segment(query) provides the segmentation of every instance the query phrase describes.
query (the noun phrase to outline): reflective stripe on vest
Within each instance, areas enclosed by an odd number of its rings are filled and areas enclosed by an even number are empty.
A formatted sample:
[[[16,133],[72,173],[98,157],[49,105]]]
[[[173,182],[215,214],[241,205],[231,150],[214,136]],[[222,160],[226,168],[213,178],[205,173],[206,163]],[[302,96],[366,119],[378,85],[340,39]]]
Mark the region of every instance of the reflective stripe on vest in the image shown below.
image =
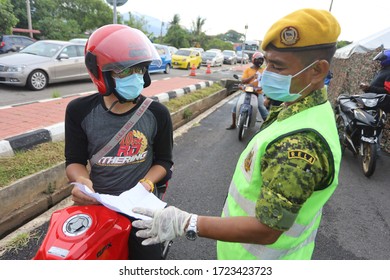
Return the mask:
[[[256,203],[245,198],[241,196],[234,184],[233,180],[231,183],[230,191],[229,189],[229,194],[236,202],[241,208],[241,209],[245,211],[248,216],[255,216],[255,209]],[[295,238],[297,238],[306,230],[312,227],[320,215],[321,217],[322,211],[322,207],[316,214],[311,222],[307,225],[301,225],[295,222],[294,222],[293,226],[287,231],[283,233],[286,235]],[[223,209],[223,212],[225,216],[230,216],[227,204],[226,203]]]

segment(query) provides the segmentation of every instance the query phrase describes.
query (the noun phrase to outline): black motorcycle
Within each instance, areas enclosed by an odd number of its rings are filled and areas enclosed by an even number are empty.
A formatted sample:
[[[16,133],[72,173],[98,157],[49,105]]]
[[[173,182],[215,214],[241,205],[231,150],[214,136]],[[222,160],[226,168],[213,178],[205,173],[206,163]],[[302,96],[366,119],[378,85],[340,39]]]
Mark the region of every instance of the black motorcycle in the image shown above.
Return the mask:
[[[254,128],[256,123],[257,115],[259,112],[257,108],[258,106],[258,99],[256,91],[260,89],[259,87],[255,87],[249,84],[238,84],[238,88],[242,91],[238,99],[236,109],[236,113],[237,119],[236,121],[238,129],[238,137],[239,141],[243,141],[246,130]],[[236,74],[233,75],[236,79],[240,79]]]
[[[340,95],[337,99],[335,110],[336,114],[336,120],[338,132],[343,154],[346,147],[355,155],[360,155],[362,169],[365,176],[369,177],[375,172],[377,154],[379,142],[379,137],[386,121],[386,114],[381,108],[387,94],[366,93],[358,95]]]

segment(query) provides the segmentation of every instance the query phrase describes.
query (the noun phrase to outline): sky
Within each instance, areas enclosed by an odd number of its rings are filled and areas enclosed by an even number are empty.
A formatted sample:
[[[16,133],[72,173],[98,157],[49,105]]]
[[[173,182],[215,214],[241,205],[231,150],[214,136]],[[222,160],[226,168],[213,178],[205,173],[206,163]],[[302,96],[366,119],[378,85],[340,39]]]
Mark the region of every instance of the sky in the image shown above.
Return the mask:
[[[356,41],[364,38],[372,34],[390,27],[390,19],[388,10],[390,5],[388,0],[371,0],[367,1],[359,0],[332,0],[312,0],[269,0],[271,1],[257,0],[229,1],[223,0],[194,0],[190,1],[182,0],[128,0],[126,4],[117,8],[118,12],[137,12],[141,14],[154,17],[166,22],[172,21],[174,14],[179,14],[181,19],[180,24],[191,30],[192,24],[196,20],[198,16],[206,20],[202,31],[209,35],[214,35],[226,32],[231,29],[246,35],[247,40],[261,40],[271,25],[280,18],[296,10],[303,8],[312,8],[329,10],[331,6],[331,12],[339,21],[341,28],[341,33],[338,40]],[[245,25],[249,27],[245,31]]]

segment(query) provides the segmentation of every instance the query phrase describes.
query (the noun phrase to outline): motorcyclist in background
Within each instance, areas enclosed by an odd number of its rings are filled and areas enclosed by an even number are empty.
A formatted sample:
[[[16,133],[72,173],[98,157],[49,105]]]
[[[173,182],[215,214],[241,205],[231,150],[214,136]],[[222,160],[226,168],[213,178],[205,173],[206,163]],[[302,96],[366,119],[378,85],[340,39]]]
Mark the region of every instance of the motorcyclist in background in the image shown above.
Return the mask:
[[[370,84],[364,83],[360,83],[360,88],[366,93],[370,92],[371,93],[385,94],[389,94],[381,105],[381,109],[385,111],[386,113],[390,113],[390,50],[383,50],[376,55],[373,59],[375,61],[380,61],[381,68],[375,76]],[[381,142],[382,136],[382,132],[379,136],[379,143]],[[379,156],[380,149],[380,145],[378,145],[377,151]]]
[[[261,78],[261,74],[263,71],[262,66],[264,62],[264,58],[262,52],[255,52],[252,57],[252,66],[247,68],[243,73],[241,80],[241,84],[250,84],[254,87],[259,87],[259,82]],[[258,102],[258,109],[264,121],[268,115],[268,111],[264,104],[264,96],[262,90],[257,90]],[[225,128],[229,130],[236,128],[236,111],[238,99],[232,109],[232,123],[229,127]]]
[[[381,93],[385,93],[390,94],[390,50],[383,50],[375,56],[373,60],[375,61],[379,61],[380,62],[381,68],[375,76],[371,83],[369,84],[365,83],[361,83],[360,86],[360,90],[361,88],[364,92]]]

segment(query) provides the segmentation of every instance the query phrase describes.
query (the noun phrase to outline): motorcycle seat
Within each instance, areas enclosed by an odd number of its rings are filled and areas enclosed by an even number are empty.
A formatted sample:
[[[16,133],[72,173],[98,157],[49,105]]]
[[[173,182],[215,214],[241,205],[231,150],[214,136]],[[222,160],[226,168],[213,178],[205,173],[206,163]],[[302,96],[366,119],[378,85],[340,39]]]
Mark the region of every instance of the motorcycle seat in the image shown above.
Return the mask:
[[[344,98],[346,99],[340,99],[339,102],[342,110],[344,111],[358,108],[358,107],[357,103],[353,101],[349,98]]]

